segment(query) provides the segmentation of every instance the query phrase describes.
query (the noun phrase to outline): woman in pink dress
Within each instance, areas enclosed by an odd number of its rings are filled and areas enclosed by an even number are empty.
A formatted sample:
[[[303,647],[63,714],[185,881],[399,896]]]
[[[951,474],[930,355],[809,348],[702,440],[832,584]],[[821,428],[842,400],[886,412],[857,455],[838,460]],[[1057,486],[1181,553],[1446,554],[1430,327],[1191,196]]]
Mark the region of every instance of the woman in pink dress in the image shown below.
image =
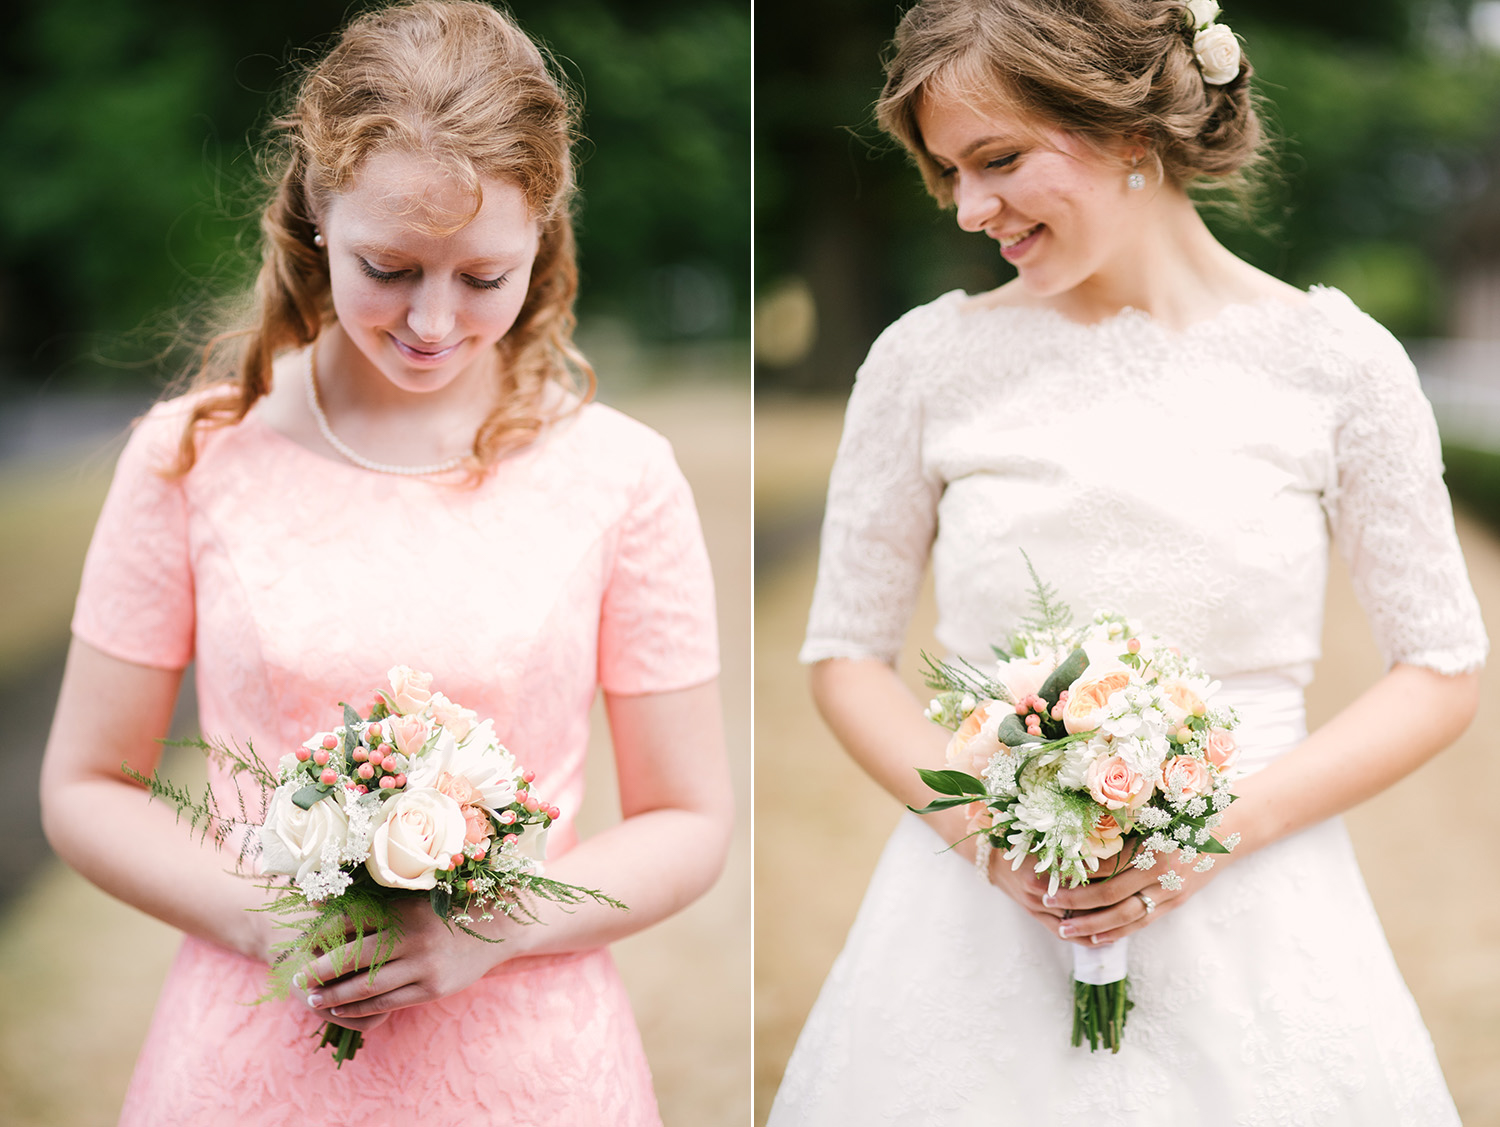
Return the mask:
[[[103,889],[185,931],[121,1114],[123,1124],[445,1123],[658,1124],[659,1118],[631,1009],[605,945],[677,911],[708,888],[724,862],[732,813],[719,713],[712,582],[691,496],[663,438],[574,390],[593,376],[571,341],[576,270],[570,221],[572,106],[532,42],[486,4],[421,0],[359,17],[307,76],[282,119],[251,324],[217,343],[190,394],[160,404],[139,423],[121,459],[87,559],[42,786],[45,828],[57,853]],[[184,667],[195,659],[202,731],[253,746],[268,762],[339,719],[338,701],[365,702],[394,663],[431,671],[436,688],[488,718],[563,814],[552,835],[549,876],[608,892],[630,907],[540,908],[540,924],[487,923],[498,945],[451,931],[416,899],[395,955],[373,978],[359,971],[286,1000],[261,1003],[269,948],[279,939],[259,888],[121,774],[121,760],[147,774],[155,768]],[[576,837],[590,704],[603,687],[618,769],[623,821],[582,843]],[[338,1071],[308,1037],[328,1019],[365,1033],[358,1058]]]

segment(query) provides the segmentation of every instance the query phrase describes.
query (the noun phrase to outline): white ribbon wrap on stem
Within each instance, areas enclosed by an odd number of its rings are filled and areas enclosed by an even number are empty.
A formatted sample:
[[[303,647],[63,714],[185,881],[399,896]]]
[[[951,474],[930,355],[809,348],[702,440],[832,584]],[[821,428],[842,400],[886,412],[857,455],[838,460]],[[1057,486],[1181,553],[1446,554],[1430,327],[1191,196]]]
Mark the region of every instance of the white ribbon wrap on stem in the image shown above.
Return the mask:
[[[1073,976],[1076,981],[1092,985],[1104,985],[1119,981],[1127,977],[1127,956],[1130,938],[1126,937],[1105,946],[1085,947],[1070,943],[1073,955]]]

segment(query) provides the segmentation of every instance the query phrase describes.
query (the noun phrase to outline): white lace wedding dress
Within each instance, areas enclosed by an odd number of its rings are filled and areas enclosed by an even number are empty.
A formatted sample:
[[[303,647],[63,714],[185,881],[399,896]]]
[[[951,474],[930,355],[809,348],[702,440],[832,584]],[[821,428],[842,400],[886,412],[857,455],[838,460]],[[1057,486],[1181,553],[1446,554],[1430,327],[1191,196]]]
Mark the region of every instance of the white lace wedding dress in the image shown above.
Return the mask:
[[[1343,552],[1385,658],[1454,673],[1479,667],[1488,646],[1453,528],[1431,413],[1401,346],[1338,291],[1316,287],[1302,300],[1234,306],[1180,334],[1131,311],[1090,327],[1039,310],[988,308],[955,292],[910,313],[882,335],[859,373],[829,491],[818,583],[803,660],[897,655],[929,556],[937,587],[940,641],[953,652],[980,662],[1030,607],[1021,548],[1079,614],[1114,606],[1198,655],[1242,713],[1241,744],[1261,766],[1305,735],[1301,693],[1318,655],[1329,536]],[[975,875],[920,819],[908,814],[887,845],[856,922],[799,1039],[770,1118],[771,1127],[838,1124],[1214,1127],[1221,1125],[1451,1125],[1459,1121],[1419,1014],[1397,971],[1338,818],[1239,860],[1186,905],[1133,937],[1129,955],[1134,1007],[1119,1055],[1071,1047],[1071,951]]]

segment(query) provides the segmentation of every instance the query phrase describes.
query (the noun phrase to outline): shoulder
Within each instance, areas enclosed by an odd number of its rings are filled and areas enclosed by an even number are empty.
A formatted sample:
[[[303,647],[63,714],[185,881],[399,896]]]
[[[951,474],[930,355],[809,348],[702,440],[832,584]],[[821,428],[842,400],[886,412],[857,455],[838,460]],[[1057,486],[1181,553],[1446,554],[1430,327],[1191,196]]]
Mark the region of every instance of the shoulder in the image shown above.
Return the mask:
[[[1413,368],[1404,348],[1392,333],[1360,308],[1346,295],[1336,288],[1316,285],[1308,291],[1307,304],[1312,317],[1311,326],[1314,337],[1322,346],[1321,350],[1345,361],[1357,372],[1372,374],[1409,374]]]
[[[131,460],[148,464],[151,469],[158,472],[168,470],[176,462],[195,409],[206,401],[225,392],[225,386],[198,389],[159,400],[143,415],[134,421],[121,461]]]
[[[546,443],[546,455],[556,473],[602,500],[608,499],[607,508],[629,507],[640,497],[683,479],[669,440],[651,427],[607,404],[591,401],[557,425],[553,438]]]

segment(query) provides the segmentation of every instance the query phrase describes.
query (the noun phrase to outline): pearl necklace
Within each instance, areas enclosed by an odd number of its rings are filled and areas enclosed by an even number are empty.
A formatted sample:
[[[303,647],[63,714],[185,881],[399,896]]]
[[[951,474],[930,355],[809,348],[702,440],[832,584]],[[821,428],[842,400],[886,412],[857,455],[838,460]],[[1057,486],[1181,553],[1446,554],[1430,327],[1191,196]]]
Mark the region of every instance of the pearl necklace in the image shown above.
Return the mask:
[[[335,435],[321,406],[317,382],[316,347],[315,342],[308,350],[308,363],[306,369],[306,388],[308,404],[322,436],[334,450],[352,464],[374,472],[404,476],[426,476],[450,472],[462,466],[467,459],[467,455],[456,456],[440,463],[422,466],[403,466],[380,463],[366,458],[356,452]]]

